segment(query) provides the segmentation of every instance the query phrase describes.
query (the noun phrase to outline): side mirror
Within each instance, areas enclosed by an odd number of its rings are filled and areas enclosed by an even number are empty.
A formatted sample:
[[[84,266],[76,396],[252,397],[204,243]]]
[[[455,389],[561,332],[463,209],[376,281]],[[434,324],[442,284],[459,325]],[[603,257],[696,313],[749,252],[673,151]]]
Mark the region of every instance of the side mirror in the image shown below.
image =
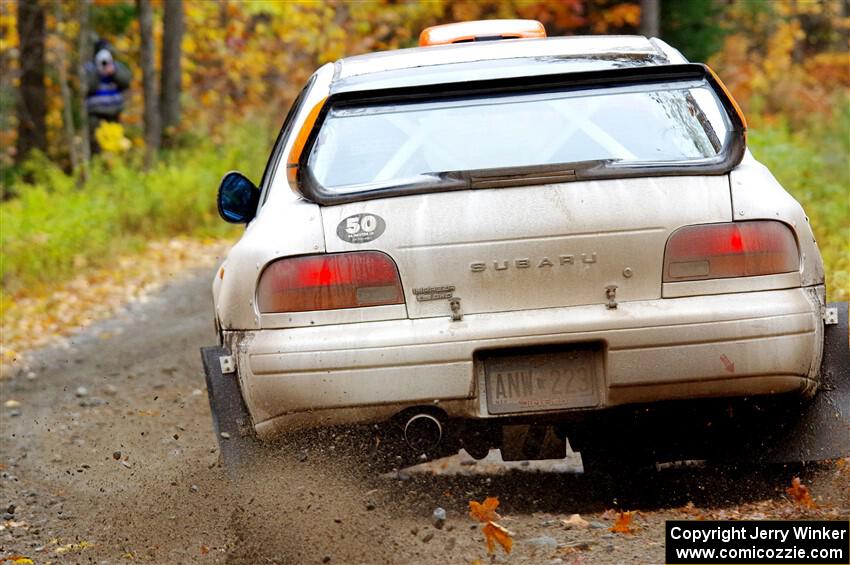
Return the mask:
[[[218,190],[217,203],[219,214],[226,222],[238,224],[250,222],[255,216],[259,202],[260,191],[249,179],[240,173],[234,171],[228,173],[223,177]]]

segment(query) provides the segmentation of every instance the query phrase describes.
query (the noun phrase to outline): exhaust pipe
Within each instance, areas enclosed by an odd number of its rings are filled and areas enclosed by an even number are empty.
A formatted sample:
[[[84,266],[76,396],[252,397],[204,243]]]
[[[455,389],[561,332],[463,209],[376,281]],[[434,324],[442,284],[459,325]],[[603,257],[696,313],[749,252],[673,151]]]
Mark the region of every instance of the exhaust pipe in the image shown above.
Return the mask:
[[[436,448],[439,444],[442,438],[442,426],[437,418],[429,414],[421,413],[410,418],[406,423],[404,427],[404,439],[408,446],[417,453],[426,453]]]

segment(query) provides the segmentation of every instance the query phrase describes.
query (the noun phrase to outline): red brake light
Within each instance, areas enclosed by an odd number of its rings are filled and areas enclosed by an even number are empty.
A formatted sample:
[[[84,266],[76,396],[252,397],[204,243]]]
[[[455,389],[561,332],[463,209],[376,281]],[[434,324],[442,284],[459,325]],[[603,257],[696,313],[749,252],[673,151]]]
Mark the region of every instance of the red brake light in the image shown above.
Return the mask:
[[[793,232],[786,224],[774,221],[750,221],[730,223],[688,226],[676,230],[668,240],[665,252],[663,281],[670,282],[762,275],[792,272],[799,269],[799,253]]]
[[[350,308],[403,303],[403,294],[396,265],[386,254],[374,251],[306,256],[280,259],[270,264],[261,275],[257,291],[257,299],[260,313],[296,312]]]

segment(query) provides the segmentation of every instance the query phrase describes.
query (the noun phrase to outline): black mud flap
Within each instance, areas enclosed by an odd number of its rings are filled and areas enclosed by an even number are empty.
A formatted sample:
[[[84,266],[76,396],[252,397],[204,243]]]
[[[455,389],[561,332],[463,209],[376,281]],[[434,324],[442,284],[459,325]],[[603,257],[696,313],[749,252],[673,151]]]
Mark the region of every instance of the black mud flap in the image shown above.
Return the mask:
[[[761,459],[766,462],[806,462],[827,460],[850,456],[850,348],[848,344],[848,303],[831,303],[827,306],[838,310],[838,324],[825,325],[824,354],[822,363],[820,388],[814,399],[801,405],[799,414],[787,419],[787,424],[771,434],[772,438],[760,446]]]
[[[253,436],[251,422],[239,386],[238,379],[235,373],[223,375],[219,358],[230,355],[229,351],[219,346],[201,347],[201,354],[205,373],[206,383],[215,434],[218,441],[222,463],[230,473],[251,462],[260,450],[259,442]]]

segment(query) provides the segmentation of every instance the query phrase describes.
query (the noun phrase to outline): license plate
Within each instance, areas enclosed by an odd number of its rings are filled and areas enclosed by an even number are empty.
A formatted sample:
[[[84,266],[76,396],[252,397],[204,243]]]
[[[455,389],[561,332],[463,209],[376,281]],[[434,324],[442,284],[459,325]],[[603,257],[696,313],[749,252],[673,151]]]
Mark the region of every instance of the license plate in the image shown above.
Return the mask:
[[[589,407],[597,404],[597,390],[598,352],[591,349],[578,349],[566,352],[538,353],[527,355],[490,357],[483,360],[488,411],[493,414],[542,411]]]

